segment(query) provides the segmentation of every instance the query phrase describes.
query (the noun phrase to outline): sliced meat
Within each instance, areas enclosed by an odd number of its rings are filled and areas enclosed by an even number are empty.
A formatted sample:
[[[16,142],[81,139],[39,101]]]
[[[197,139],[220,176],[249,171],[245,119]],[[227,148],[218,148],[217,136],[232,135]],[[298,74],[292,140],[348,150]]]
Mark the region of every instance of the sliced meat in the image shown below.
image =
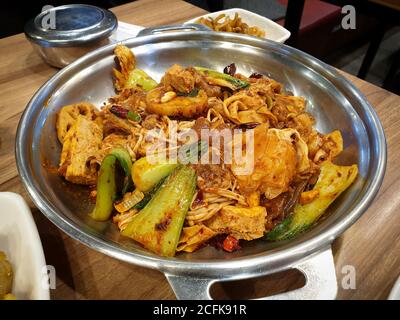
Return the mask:
[[[115,81],[114,85],[117,91],[120,91],[124,89],[130,72],[134,69],[136,64],[136,60],[134,55],[132,51],[127,47],[123,45],[117,45],[114,50],[116,66],[113,70]]]
[[[271,111],[277,118],[279,122],[283,122],[287,121],[289,114],[293,115],[297,115],[301,113],[305,110],[305,99],[301,97],[293,96],[287,96],[279,94],[275,94],[274,101]]]
[[[248,208],[233,206],[226,206],[219,211],[218,213],[208,220],[204,222],[210,229],[218,233],[230,234],[237,239],[251,240],[259,238],[264,235],[267,212],[265,208],[260,206]]]
[[[192,67],[190,67],[186,69],[191,73],[194,78],[195,83],[195,87],[196,87],[205,91],[208,97],[219,97],[222,95],[222,91],[221,87],[214,85],[208,84],[204,76],[195,69]]]
[[[105,137],[101,144],[99,153],[96,157],[96,161],[100,164],[106,155],[108,155],[113,149],[117,148],[121,148],[126,149],[129,140],[129,143],[134,143],[136,139],[135,138],[131,136],[121,135],[113,133]]]
[[[192,73],[186,69],[179,65],[175,64],[167,70],[161,80],[161,84],[162,84],[167,88],[172,88],[174,91],[182,93],[190,93],[194,89],[195,85],[195,79]]]
[[[147,115],[145,119],[143,120],[142,124],[143,128],[148,129],[146,130],[151,130],[157,128],[157,124],[158,124],[161,118],[159,115],[155,114],[149,114],[151,115]]]
[[[210,120],[209,122],[205,117],[200,117],[198,118],[197,118],[192,128],[196,133],[200,141],[201,135],[202,130],[210,130],[211,128]]]
[[[129,135],[131,134],[132,126],[127,120],[123,119],[120,118],[110,112],[105,112],[103,116],[103,135],[106,136],[110,135],[110,134]]]
[[[218,165],[224,165],[224,157],[225,147],[231,142],[232,138],[232,129],[228,125],[224,123],[219,121],[211,122],[203,117],[199,117],[195,122],[192,128],[196,132],[198,140],[203,140],[208,142],[208,152],[209,159],[220,159]],[[218,145],[215,144],[219,141]]]
[[[211,188],[228,188],[231,182],[231,177],[229,171],[225,169],[222,169],[220,165],[214,164],[203,164],[199,163],[201,164],[196,164],[192,165],[192,166],[196,172],[198,178],[197,183],[199,190],[205,190]]]

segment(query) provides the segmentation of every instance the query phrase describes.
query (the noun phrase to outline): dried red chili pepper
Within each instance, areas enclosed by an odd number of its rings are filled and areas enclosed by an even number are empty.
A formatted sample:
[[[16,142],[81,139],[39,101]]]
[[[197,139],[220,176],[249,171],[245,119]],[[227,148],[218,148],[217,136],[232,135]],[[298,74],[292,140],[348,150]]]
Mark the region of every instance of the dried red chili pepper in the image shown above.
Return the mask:
[[[240,249],[241,248],[239,245],[239,240],[234,237],[230,235],[228,235],[223,242],[223,249],[228,252],[232,252]]]
[[[260,123],[258,122],[250,122],[246,123],[243,123],[238,126],[238,128],[244,130],[249,129],[253,129],[260,125]]]
[[[122,107],[115,105],[114,105],[110,108],[110,112],[117,116],[118,117],[124,119],[128,119],[133,121],[140,122],[141,121],[141,117],[140,115]]]
[[[259,73],[255,72],[251,74],[249,78],[252,78],[259,79],[263,77],[263,75]]]
[[[114,105],[109,109],[111,113],[112,113],[118,117],[121,118],[126,119],[128,114],[129,110],[122,107],[120,106]]]
[[[230,76],[234,76],[236,72],[236,65],[233,63],[230,64],[223,69],[223,71],[225,74],[229,74]]]

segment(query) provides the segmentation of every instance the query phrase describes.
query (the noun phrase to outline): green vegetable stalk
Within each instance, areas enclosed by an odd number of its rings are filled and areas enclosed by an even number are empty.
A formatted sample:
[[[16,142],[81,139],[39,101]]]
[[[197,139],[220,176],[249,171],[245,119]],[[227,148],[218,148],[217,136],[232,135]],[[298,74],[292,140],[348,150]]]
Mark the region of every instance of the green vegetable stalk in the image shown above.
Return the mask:
[[[150,201],[132,220],[122,231],[122,234],[131,238],[140,243],[146,248],[162,256],[174,256],[185,218],[195,193],[196,177],[195,171],[191,167],[179,165],[166,179]]]
[[[129,119],[136,122],[140,122],[141,121],[141,117],[140,114],[132,112],[133,111],[128,111],[127,115],[127,119]]]
[[[140,69],[135,69],[131,71],[130,70],[129,76],[127,80],[126,87],[130,88],[141,87],[144,91],[149,91],[153,89],[158,85],[156,81],[151,78],[147,73]]]
[[[227,74],[216,71],[211,69],[200,67],[194,67],[196,70],[207,76],[217,79],[221,79],[226,81],[233,85],[233,89],[237,90],[240,89],[245,88],[249,86],[249,83],[247,82],[231,76]]]
[[[308,203],[304,204],[297,204],[292,215],[288,217],[280,223],[271,231],[265,235],[264,239],[273,241],[284,240],[292,238],[296,236],[310,227],[320,218],[333,201],[353,183],[357,177],[358,171],[357,165],[347,166],[339,166],[334,164],[329,161],[325,161],[321,166],[321,170],[319,178],[313,189],[318,195],[315,199]]]
[[[124,149],[120,148],[116,148],[112,150],[110,154],[114,156],[119,162],[125,174],[126,180],[124,186],[122,190],[122,194],[124,194],[130,189],[133,187],[131,176],[132,163],[131,160],[129,153]]]
[[[132,208],[137,209],[139,210],[143,209],[152,198],[164,182],[165,178],[162,178],[152,189],[144,194],[144,198]]]
[[[147,193],[156,186],[158,182],[169,175],[179,164],[197,163],[197,160],[208,150],[208,145],[206,141],[198,141],[191,144],[180,147],[178,157],[179,155],[179,163],[166,160],[156,162],[154,158],[153,161],[146,157],[141,158],[133,164],[131,174],[132,174],[132,178],[136,188],[143,192]]]
[[[105,221],[109,219],[113,210],[113,202],[115,199],[117,194],[115,176],[115,171],[116,161],[118,160],[126,176],[126,181],[122,191],[125,192],[132,186],[130,175],[132,165],[130,157],[127,151],[123,149],[113,149],[110,154],[103,159],[100,169],[97,182],[97,187],[96,204],[94,210],[89,214],[95,221]]]
[[[132,167],[132,178],[136,188],[143,192],[147,192],[151,190],[159,181],[169,175],[179,164],[176,163],[165,161],[158,162],[154,163],[156,161],[150,161],[150,158],[144,157],[136,161]]]
[[[100,169],[98,178],[97,182],[97,186],[96,205],[94,209],[90,214],[93,219],[97,221],[105,221],[109,219],[113,209],[113,201],[116,195],[115,170],[116,157],[113,155],[107,155],[102,162]]]

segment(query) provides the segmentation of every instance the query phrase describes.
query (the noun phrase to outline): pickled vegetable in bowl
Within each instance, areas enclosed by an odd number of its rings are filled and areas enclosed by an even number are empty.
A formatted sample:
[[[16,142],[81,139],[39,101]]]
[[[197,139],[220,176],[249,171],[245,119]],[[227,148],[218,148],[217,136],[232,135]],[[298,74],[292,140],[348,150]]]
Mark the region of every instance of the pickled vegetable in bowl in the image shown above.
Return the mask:
[[[210,17],[202,17],[197,20],[196,23],[203,24],[215,31],[232,32],[245,34],[262,38],[265,38],[265,31],[255,26],[251,26],[247,23],[240,17],[239,13],[235,12],[234,16],[235,17],[231,18],[225,14],[221,14],[214,18]]]
[[[12,267],[6,256],[4,252],[0,251],[0,300],[14,300],[15,296],[11,293],[13,281],[13,274]]]

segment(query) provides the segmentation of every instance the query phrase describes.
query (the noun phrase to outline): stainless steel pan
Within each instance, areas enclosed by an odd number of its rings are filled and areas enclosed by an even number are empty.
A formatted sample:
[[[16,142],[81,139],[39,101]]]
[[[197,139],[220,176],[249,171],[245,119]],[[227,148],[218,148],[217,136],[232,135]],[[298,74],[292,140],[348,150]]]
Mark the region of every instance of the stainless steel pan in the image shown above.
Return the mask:
[[[123,41],[136,54],[138,66],[158,80],[165,70],[174,63],[203,66],[220,70],[229,63],[235,62],[240,73],[249,74],[255,71],[266,74],[285,84],[287,90],[307,98],[307,110],[315,116],[318,130],[326,133],[334,129],[340,129],[344,138],[344,150],[337,162],[343,164],[358,163],[360,173],[356,183],[329,208],[326,218],[310,231],[293,240],[276,243],[253,241],[246,244],[241,251],[230,254],[206,247],[193,254],[180,254],[174,258],[163,258],[148,252],[132,241],[120,236],[113,223],[100,223],[92,221],[87,215],[90,210],[86,188],[66,183],[52,171],[43,166],[43,162],[57,166],[61,149],[54,129],[56,112],[64,105],[84,100],[99,105],[114,93],[111,75],[114,45],[105,46],[81,58],[59,72],[41,87],[28,104],[19,124],[16,143],[16,158],[21,179],[37,207],[57,226],[72,237],[94,249],[118,259],[164,272],[178,298],[210,299],[209,288],[214,282],[255,277],[295,267],[305,274],[307,284],[303,288],[268,298],[277,299],[288,298],[330,299],[336,296],[337,284],[330,245],[332,241],[356,221],[370,205],[380,186],[384,175],[386,162],[386,145],[383,129],[375,112],[364,96],[348,81],[333,68],[302,52],[281,44],[242,35],[201,31],[152,34]]]

